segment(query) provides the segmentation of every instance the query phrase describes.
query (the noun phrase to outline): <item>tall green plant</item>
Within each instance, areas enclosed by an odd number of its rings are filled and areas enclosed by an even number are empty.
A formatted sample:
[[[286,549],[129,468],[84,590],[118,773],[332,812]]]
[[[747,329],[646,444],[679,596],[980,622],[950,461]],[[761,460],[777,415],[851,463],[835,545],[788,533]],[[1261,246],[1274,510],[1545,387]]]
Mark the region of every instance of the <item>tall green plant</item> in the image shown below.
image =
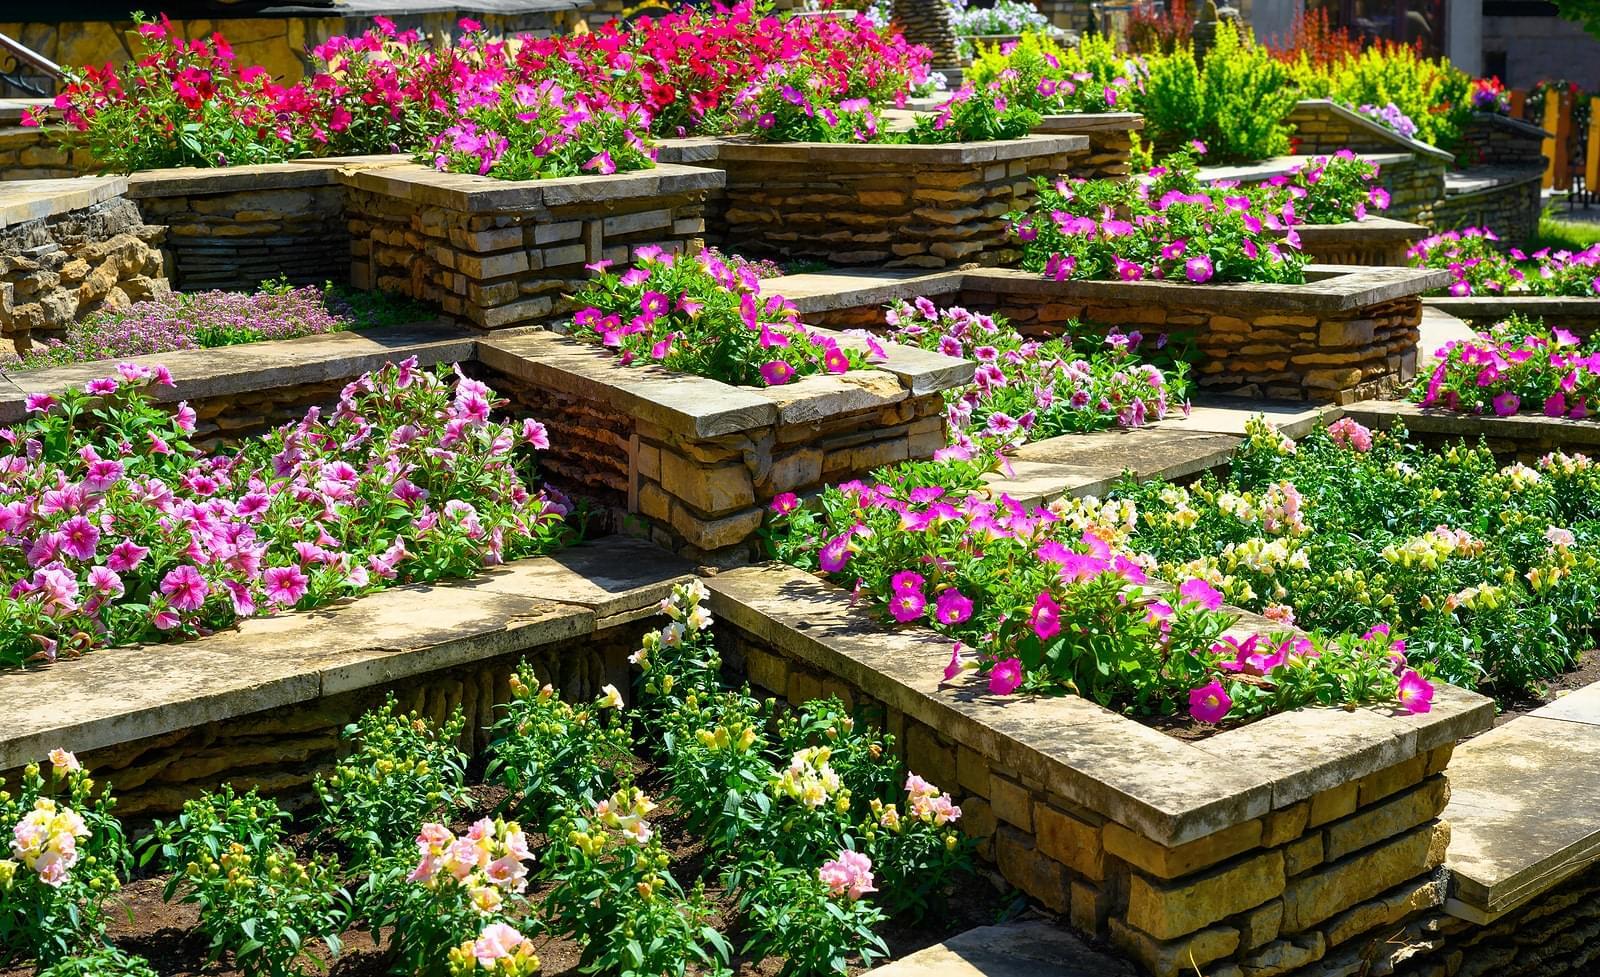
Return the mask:
[[[1289,70],[1244,34],[1222,29],[1202,65],[1191,46],[1180,47],[1171,54],[1149,57],[1145,90],[1137,101],[1146,118],[1146,133],[1161,153],[1173,150],[1194,139],[1206,143],[1215,162],[1244,162],[1280,155],[1288,152],[1290,128],[1285,121],[1299,96],[1291,86]]]

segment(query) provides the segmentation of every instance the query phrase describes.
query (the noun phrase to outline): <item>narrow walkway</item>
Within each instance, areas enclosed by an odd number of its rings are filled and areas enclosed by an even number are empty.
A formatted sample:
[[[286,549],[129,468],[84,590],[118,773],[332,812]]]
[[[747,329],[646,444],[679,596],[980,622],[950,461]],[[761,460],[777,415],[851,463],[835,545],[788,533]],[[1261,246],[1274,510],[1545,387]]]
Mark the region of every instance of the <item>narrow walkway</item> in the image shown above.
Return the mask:
[[[1487,923],[1600,861],[1600,683],[1579,690],[1458,746],[1448,770],[1453,795],[1441,817],[1452,825],[1452,841],[1446,866],[1454,875],[1453,896],[1445,906],[1453,915],[1477,923]]]
[[[977,928],[868,972],[862,977],[1135,977],[1136,972],[1126,960],[1093,949],[1063,927],[1046,920],[1029,920]]]

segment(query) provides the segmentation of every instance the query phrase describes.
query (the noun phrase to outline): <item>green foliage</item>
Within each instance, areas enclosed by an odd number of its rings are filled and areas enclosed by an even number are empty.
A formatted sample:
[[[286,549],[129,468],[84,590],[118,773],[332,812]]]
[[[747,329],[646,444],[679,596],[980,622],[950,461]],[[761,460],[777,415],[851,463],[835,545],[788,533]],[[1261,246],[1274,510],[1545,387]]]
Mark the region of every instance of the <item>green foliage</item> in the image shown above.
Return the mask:
[[[144,958],[127,953],[115,947],[102,945],[74,956],[63,959],[39,971],[38,977],[159,977]]]
[[[343,738],[356,743],[354,752],[340,761],[329,778],[318,776],[315,786],[321,802],[320,816],[324,830],[351,852],[357,865],[414,848],[417,827],[440,812],[448,811],[463,793],[466,755],[455,746],[466,723],[459,708],[437,729],[417,713],[401,714],[391,694],[383,705],[368,712],[343,730]]]
[[[1285,120],[1300,96],[1291,84],[1288,69],[1245,35],[1222,29],[1201,67],[1190,47],[1180,47],[1170,55],[1150,57],[1144,91],[1136,100],[1146,119],[1146,135],[1162,153],[1171,151],[1194,139],[1206,143],[1213,161],[1223,163],[1252,161],[1288,153],[1290,129]]]
[[[1562,17],[1580,24],[1586,32],[1595,37],[1600,38],[1600,0],[1555,0]]]
[[[237,844],[252,854],[263,854],[274,849],[284,837],[291,816],[270,799],[260,797],[254,788],[239,796],[230,784],[222,784],[216,792],[205,792],[199,797],[186,802],[175,821],[157,823],[140,856],[141,866],[157,858],[157,865],[167,872],[176,874],[205,859],[214,861]],[[168,885],[166,897],[170,898],[179,883],[175,877]]]
[[[254,851],[237,842],[216,858],[205,852],[174,879],[182,881],[182,903],[195,905],[199,913],[199,931],[210,939],[209,955],[215,960],[228,953],[234,967],[247,977],[301,977],[323,969],[309,945],[319,939],[333,957],[341,950],[340,936],[349,914],[349,897],[339,885],[339,868],[331,858],[315,858],[301,863],[286,846],[275,845],[263,851]]]
[[[0,966],[31,959],[41,967],[70,960],[75,954],[94,944],[104,931],[104,902],[115,894],[131,860],[122,828],[112,813],[115,803],[108,785],[96,793],[94,782],[70,754],[57,750],[47,770],[34,763],[24,769],[14,792],[0,789],[0,834],[8,843],[0,859]]]
[[[493,726],[486,778],[499,781],[514,792],[507,806],[529,823],[543,824],[559,812],[584,808],[611,790],[629,766],[631,739],[619,709],[621,698],[578,707],[561,700],[549,684],[540,684],[532,669],[525,663],[511,679],[512,700],[503,706],[504,714]]]
[[[1355,54],[1323,65],[1303,55],[1291,67],[1293,81],[1304,97],[1325,97],[1355,108],[1368,104],[1380,108],[1392,103],[1417,126],[1416,138],[1450,152],[1459,147],[1463,129],[1472,112],[1470,97],[1473,80],[1445,59],[1428,59],[1409,46],[1391,44],[1370,46]]]
[[[747,914],[746,929],[750,936],[743,950],[756,956],[775,956],[783,960],[782,977],[846,973],[854,960],[865,968],[890,951],[875,931],[886,919],[883,911],[866,899],[837,899],[815,872],[775,863],[764,865],[754,874],[755,882],[741,894],[740,909]]]
[[[1076,46],[1064,47],[1052,36],[1040,33],[1026,33],[1015,44],[984,47],[964,76],[982,91],[998,83],[1009,99],[1043,114],[1132,111],[1132,88],[1145,72],[1142,61],[1120,52],[1113,38],[1102,35],[1087,35]]]

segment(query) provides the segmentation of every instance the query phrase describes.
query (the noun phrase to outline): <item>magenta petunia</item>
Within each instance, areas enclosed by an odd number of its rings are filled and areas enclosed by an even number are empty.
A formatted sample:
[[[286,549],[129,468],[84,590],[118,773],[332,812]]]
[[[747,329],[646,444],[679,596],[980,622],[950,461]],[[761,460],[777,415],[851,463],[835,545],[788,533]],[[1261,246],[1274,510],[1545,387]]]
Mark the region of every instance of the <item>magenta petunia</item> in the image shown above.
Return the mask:
[[[923,617],[927,606],[926,597],[918,590],[896,590],[889,600],[890,615],[899,623],[910,623]]]
[[[1400,678],[1397,691],[1397,697],[1402,707],[1411,713],[1418,714],[1430,712],[1435,692],[1434,686],[1414,670],[1407,670]]]
[[[202,608],[211,588],[195,567],[184,563],[168,572],[163,578],[160,584],[160,591],[168,600],[172,608],[178,611],[193,611]]]
[[[999,696],[1011,695],[1023,684],[1023,671],[1021,662],[1018,658],[1012,657],[996,662],[990,671],[988,689],[991,694]]]
[[[1061,631],[1060,605],[1047,592],[1040,592],[1030,613],[1030,624],[1036,636],[1042,641],[1048,641]]]
[[[1222,606],[1222,594],[1207,582],[1197,578],[1185,581],[1179,588],[1180,604],[1196,605],[1208,610],[1216,610]]]
[[[790,381],[795,375],[795,368],[783,360],[772,360],[762,365],[759,370],[760,374],[765,382],[771,386],[783,385]]]
[[[1194,719],[1209,724],[1219,723],[1225,718],[1232,706],[1232,700],[1218,679],[1213,679],[1208,685],[1189,691],[1190,714]]]
[[[941,623],[947,625],[955,625],[963,623],[971,618],[973,607],[972,601],[955,588],[947,588],[939,593],[935,602],[935,619]]]

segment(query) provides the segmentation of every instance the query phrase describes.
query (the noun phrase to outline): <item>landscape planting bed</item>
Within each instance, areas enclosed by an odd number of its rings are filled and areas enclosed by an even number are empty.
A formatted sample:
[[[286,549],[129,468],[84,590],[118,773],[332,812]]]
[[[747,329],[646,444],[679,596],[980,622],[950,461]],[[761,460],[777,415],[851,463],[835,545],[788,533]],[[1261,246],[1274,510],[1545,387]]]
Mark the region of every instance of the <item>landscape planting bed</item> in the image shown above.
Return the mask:
[[[1515,295],[1455,297],[1429,296],[1423,300],[1427,306],[1461,319],[1478,329],[1485,330],[1515,314],[1542,320],[1546,329],[1562,329],[1585,339],[1600,333],[1600,297]]]
[[[1429,230],[1422,225],[1380,217],[1369,217],[1364,220],[1334,224],[1309,224],[1296,227],[1301,243],[1301,250],[1317,263],[1336,265],[1378,266],[1408,266],[1407,252],[1413,244],[1427,235]]]

